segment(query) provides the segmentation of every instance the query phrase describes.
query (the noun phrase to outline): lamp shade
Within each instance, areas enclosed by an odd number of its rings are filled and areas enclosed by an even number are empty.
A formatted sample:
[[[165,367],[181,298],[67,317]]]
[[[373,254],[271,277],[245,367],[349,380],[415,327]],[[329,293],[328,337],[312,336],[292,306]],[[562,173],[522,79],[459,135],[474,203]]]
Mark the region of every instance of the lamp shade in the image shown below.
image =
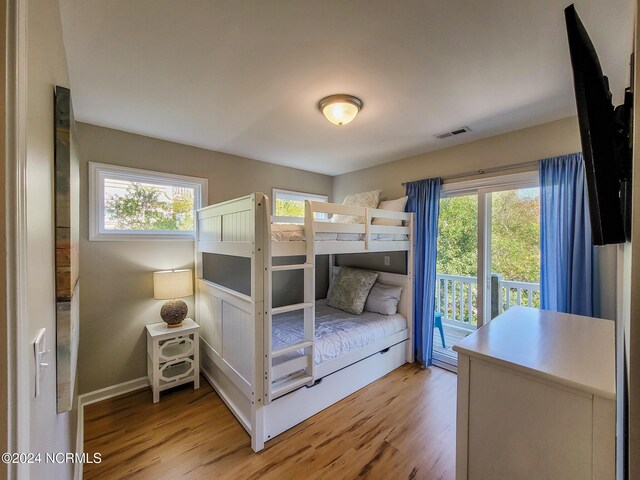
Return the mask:
[[[189,268],[184,270],[176,270],[158,271],[153,273],[154,287],[154,299],[162,300],[179,298],[193,295],[193,289],[192,272]]]

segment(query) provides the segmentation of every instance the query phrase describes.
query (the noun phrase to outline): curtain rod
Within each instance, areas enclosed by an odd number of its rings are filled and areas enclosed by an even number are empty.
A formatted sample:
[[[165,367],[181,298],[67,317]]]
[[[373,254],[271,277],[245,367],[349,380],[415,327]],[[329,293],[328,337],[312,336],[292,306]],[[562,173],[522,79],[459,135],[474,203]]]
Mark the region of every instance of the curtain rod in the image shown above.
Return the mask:
[[[503,172],[511,170],[527,168],[528,167],[537,167],[539,162],[540,161],[532,161],[528,162],[520,163],[497,167],[493,167],[482,169],[441,177],[441,180],[444,182],[456,179],[492,173]],[[400,186],[405,186],[407,182],[403,182]]]

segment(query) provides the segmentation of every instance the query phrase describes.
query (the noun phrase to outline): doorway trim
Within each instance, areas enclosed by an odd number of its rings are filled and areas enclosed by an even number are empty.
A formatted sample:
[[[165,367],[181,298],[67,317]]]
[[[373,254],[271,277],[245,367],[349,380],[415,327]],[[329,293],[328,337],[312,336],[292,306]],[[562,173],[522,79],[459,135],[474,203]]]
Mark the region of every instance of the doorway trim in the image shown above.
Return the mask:
[[[26,143],[27,107],[27,16],[28,6],[26,0],[9,0],[3,4],[6,14],[5,33],[6,49],[5,124],[4,134],[6,142],[5,154],[6,192],[6,222],[7,340],[7,367],[8,417],[7,439],[9,452],[22,453],[29,451],[30,423],[31,363],[28,315],[26,243],[27,239],[26,218],[26,164],[27,158]],[[30,473],[28,464],[7,464],[7,479],[29,479]]]

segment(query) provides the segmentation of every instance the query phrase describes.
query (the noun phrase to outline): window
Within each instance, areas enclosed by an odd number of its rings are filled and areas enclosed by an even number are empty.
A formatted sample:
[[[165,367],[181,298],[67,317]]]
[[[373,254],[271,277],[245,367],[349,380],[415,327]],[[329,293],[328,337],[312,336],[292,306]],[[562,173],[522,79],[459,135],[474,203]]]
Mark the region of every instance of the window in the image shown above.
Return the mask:
[[[207,179],[149,171],[90,162],[90,240],[180,239],[191,240],[195,239],[195,211],[203,205],[207,192]]]
[[[273,209],[274,223],[303,223],[305,204],[306,200],[317,202],[328,202],[328,195],[315,194],[278,189],[274,188],[272,196],[273,200]],[[324,213],[317,213],[315,219],[327,219],[328,215]]]

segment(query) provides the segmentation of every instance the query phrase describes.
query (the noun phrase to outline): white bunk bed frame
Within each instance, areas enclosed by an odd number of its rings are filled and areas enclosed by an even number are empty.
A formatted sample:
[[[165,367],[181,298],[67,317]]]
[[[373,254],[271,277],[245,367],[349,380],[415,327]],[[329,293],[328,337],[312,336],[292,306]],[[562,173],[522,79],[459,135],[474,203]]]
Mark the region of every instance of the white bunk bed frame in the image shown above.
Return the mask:
[[[247,196],[203,208],[198,211],[196,261],[196,318],[201,328],[201,371],[250,435],[252,449],[257,452],[263,449],[265,442],[402,365],[406,362],[413,362],[413,283],[412,276],[413,254],[413,214],[318,202],[305,202],[304,241],[272,241],[269,197],[259,192]],[[407,319],[407,329],[333,360],[314,365],[313,343],[315,334],[315,256],[325,254],[381,252],[408,251],[408,275],[379,272],[378,280],[384,284],[404,286],[397,311]],[[251,293],[246,295],[204,279],[202,268],[202,253],[212,253],[250,258],[251,262]],[[272,308],[272,273],[285,270],[304,270],[304,303]],[[295,310],[304,310],[304,341],[275,351],[272,347],[272,315]],[[314,220],[314,212],[363,216],[364,224],[340,224]],[[364,235],[362,240],[314,240],[317,232],[347,233]],[[306,256],[303,264],[273,266],[272,257]],[[403,227],[372,225],[372,218],[387,218],[405,221]],[[274,365],[273,358],[302,349],[305,355]],[[407,240],[377,240],[376,234],[407,235]],[[330,276],[338,272],[330,255]],[[291,375],[285,381],[271,382],[285,375]],[[301,370],[304,374],[292,375]]]

